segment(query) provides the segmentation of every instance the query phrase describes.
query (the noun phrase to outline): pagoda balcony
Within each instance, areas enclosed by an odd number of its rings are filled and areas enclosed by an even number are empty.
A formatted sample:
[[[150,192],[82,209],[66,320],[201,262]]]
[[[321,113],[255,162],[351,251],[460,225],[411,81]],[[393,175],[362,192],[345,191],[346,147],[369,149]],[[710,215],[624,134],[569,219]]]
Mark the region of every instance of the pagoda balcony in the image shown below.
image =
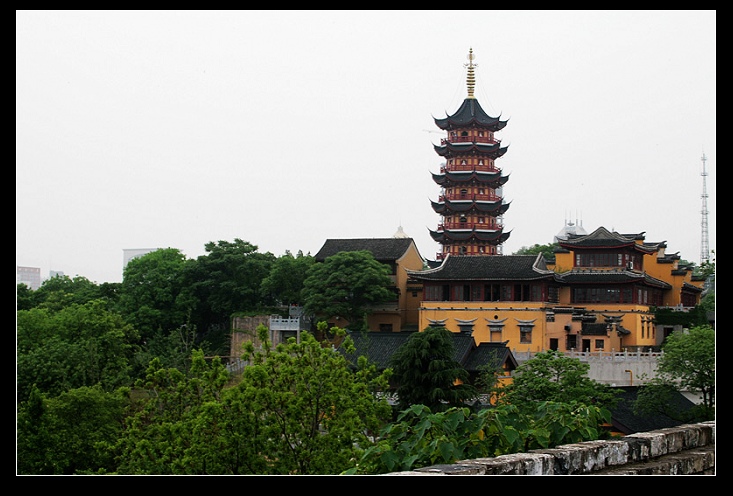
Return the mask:
[[[448,172],[470,172],[477,171],[475,172],[497,173],[501,173],[502,169],[495,166],[485,165],[455,164],[450,166],[444,166],[444,165],[440,167],[440,173],[444,174]]]
[[[462,222],[447,222],[438,224],[437,231],[452,230],[469,230],[473,229],[489,231],[495,231],[503,229],[503,224],[498,222],[490,223]]]
[[[438,202],[451,201],[480,201],[495,202],[499,202],[503,199],[501,197],[495,194],[462,194],[439,195]]]
[[[445,145],[449,143],[476,143],[497,144],[502,142],[492,136],[451,136],[448,138],[441,138],[441,145]]]

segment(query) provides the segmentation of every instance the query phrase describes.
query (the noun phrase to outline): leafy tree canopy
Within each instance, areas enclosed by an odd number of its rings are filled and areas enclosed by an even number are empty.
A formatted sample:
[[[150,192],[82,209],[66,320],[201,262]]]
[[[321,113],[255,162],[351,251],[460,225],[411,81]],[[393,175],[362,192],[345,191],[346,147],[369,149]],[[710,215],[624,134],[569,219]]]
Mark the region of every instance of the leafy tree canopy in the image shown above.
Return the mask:
[[[338,316],[346,319],[351,330],[360,331],[365,329],[367,315],[371,306],[397,299],[390,276],[390,270],[388,266],[376,260],[370,251],[364,250],[359,251],[341,252],[325,259],[325,261],[313,264],[308,271],[302,294],[305,310],[309,313],[326,319]]]
[[[533,357],[520,365],[514,372],[513,382],[498,389],[498,403],[516,405],[522,410],[535,408],[534,404],[538,402],[551,401],[561,403],[575,403],[589,406],[593,405],[609,409],[613,408],[618,400],[617,396],[618,392],[607,386],[591,379],[587,375],[590,365],[576,358],[566,357],[556,350],[549,350],[545,352],[539,352]]]
[[[662,348],[663,353],[657,364],[656,377],[640,390],[635,407],[641,411],[658,411],[661,405],[666,413],[670,410],[664,406],[665,396],[671,390],[699,392],[702,398],[702,403],[693,413],[697,421],[715,419],[715,331],[710,325],[704,325],[691,328],[687,331],[674,332],[667,337]]]
[[[116,301],[116,286],[114,282],[101,286],[82,276],[71,277],[64,275],[57,275],[44,281],[38,290],[31,292],[30,305],[27,309],[34,307],[43,307],[56,311],[74,304],[82,304],[95,299],[102,299],[112,302]]]
[[[314,256],[303,255],[302,250],[298,252],[297,256],[293,256],[288,250],[284,255],[276,259],[273,263],[270,272],[262,281],[261,287],[264,298],[273,304],[295,305],[302,306],[303,302],[301,294],[308,271],[315,262]]]
[[[260,253],[257,246],[236,237],[232,242],[226,241],[210,242],[205,245],[206,254],[198,257],[189,278],[194,288],[198,301],[210,311],[212,320],[221,320],[228,321],[233,313],[261,309],[261,282],[269,275],[276,258],[272,253]]]
[[[45,308],[34,308],[30,310],[17,312],[17,357],[16,380],[19,401],[27,399],[31,387],[35,384],[41,392],[55,396],[67,390],[87,386],[101,385],[104,390],[109,391],[122,386],[128,386],[131,381],[131,362],[136,351],[135,343],[138,338],[137,331],[118,314],[107,309],[105,301],[93,300],[83,305],[72,305],[55,312]]]
[[[413,333],[405,343],[396,350],[392,357],[390,365],[393,371],[393,378],[397,385],[398,407],[403,410],[414,404],[423,404],[435,412],[454,406],[463,406],[465,402],[476,398],[477,393],[474,387],[468,384],[468,372],[454,359],[455,353],[452,332],[443,327],[428,327],[422,332]]]
[[[115,469],[114,452],[112,448],[122,431],[124,407],[127,403],[127,387],[108,393],[98,386],[85,386],[67,391],[55,397],[48,397],[34,387],[27,401],[20,403],[17,421],[17,449],[18,473],[22,475],[63,475],[105,473]]]
[[[553,243],[544,245],[536,244],[530,247],[522,247],[513,254],[516,255],[536,255],[541,253],[548,260],[554,260],[555,257],[554,250],[559,247],[558,243]]]
[[[369,436],[377,432],[389,420],[390,408],[384,399],[377,399],[375,392],[386,387],[386,378],[369,365],[354,371],[342,355],[330,347],[323,347],[310,333],[302,332],[300,342],[292,338],[272,349],[265,325],[257,329],[262,347],[256,349],[252,341],[245,345],[245,357],[250,362],[234,385],[228,386],[230,377],[217,358],[208,363],[199,351],[194,352],[190,372],[163,368],[158,360],[151,362],[145,382],[140,384],[149,394],[130,420],[118,446],[120,474],[215,474],[302,475],[337,474],[352,463],[371,442]]]
[[[123,281],[120,288],[120,310],[139,331],[143,341],[159,334],[164,335],[188,322],[191,309],[191,302],[185,298],[184,268],[189,261],[179,249],[165,248],[148,253],[129,261],[123,272]]]

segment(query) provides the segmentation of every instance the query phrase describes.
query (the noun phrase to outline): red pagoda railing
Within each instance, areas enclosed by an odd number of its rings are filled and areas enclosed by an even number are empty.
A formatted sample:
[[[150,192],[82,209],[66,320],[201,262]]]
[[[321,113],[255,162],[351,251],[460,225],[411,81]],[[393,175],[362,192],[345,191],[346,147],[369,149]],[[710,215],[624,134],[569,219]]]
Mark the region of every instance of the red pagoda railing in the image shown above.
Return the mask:
[[[448,138],[441,138],[441,146],[449,143],[477,143],[496,144],[502,141],[490,136],[451,136]]]
[[[488,194],[458,194],[440,195],[438,199],[439,202],[442,202],[446,200],[453,201],[467,200],[482,201],[501,201],[502,198],[496,195]]]

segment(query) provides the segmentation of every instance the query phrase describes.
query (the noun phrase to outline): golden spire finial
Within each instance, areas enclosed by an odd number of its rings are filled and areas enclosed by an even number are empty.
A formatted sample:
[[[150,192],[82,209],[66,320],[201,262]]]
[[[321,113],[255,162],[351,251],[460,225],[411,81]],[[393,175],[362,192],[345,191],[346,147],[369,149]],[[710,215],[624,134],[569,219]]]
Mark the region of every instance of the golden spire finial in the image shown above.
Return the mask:
[[[474,69],[478,65],[473,63],[475,57],[472,49],[470,47],[468,57],[469,63],[463,65],[468,68],[467,79],[468,98],[475,99],[474,94],[475,80]]]

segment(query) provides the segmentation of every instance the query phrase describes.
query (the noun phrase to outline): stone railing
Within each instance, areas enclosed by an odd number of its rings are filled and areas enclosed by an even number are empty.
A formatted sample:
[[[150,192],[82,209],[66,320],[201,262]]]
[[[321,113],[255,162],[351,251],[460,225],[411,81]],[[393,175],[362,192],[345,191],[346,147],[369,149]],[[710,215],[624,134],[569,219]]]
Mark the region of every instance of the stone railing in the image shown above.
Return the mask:
[[[583,362],[592,362],[596,361],[611,362],[642,362],[646,361],[655,363],[663,356],[663,352],[644,352],[640,350],[632,351],[601,351],[583,352],[574,350],[562,352],[565,357],[575,358]],[[518,362],[524,362],[534,357],[537,352],[521,351],[513,348],[512,353]]]
[[[404,472],[397,472],[386,475],[694,475],[715,475],[715,421],[633,434],[619,438],[562,445],[552,449],[534,450],[530,452],[459,461],[453,464],[437,465]]]

